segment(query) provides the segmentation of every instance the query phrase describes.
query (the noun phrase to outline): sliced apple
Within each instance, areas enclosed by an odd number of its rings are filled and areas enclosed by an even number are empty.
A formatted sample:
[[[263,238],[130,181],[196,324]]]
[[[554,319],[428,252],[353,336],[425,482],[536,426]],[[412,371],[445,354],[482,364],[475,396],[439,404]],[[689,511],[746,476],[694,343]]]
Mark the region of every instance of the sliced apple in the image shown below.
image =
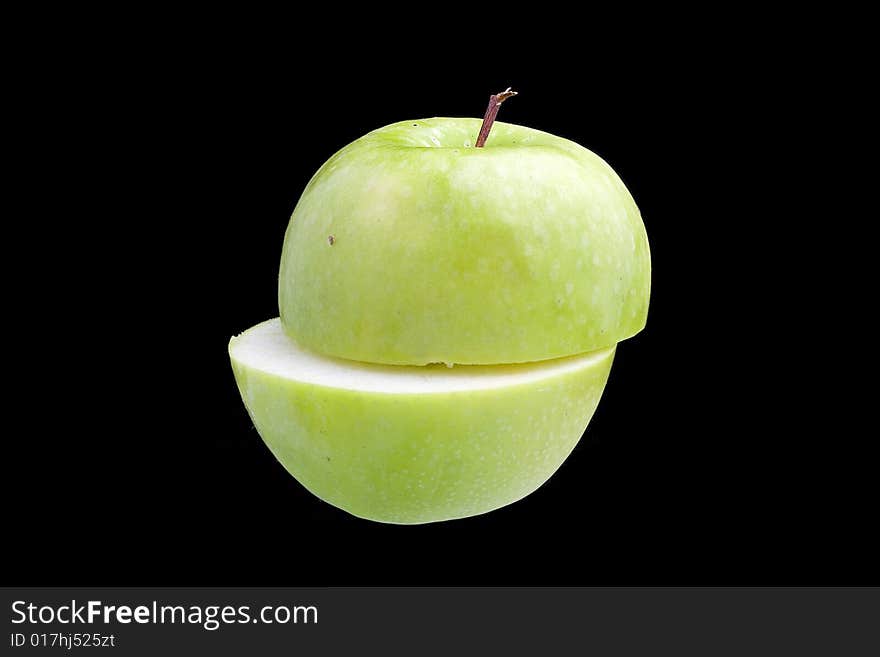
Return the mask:
[[[434,362],[461,364],[520,363],[571,356],[609,347],[639,332],[645,326],[650,294],[650,249],[640,212],[620,177],[599,156],[571,141],[522,126],[495,122],[485,148],[471,148],[482,124],[476,119],[435,118],[395,123],[369,133],[338,152],[315,174],[300,198],[289,223],[282,252],[279,280],[279,312],[287,332],[303,346],[326,355],[382,364],[419,365]]]
[[[239,390],[257,430],[278,460],[303,486],[323,500],[362,518],[410,525],[482,514],[520,499],[535,490],[555,472],[580,439],[600,400],[613,361],[614,347],[577,356],[524,364],[481,366],[385,366],[331,358],[305,350],[286,335],[277,317],[254,327],[229,341],[229,353]]]

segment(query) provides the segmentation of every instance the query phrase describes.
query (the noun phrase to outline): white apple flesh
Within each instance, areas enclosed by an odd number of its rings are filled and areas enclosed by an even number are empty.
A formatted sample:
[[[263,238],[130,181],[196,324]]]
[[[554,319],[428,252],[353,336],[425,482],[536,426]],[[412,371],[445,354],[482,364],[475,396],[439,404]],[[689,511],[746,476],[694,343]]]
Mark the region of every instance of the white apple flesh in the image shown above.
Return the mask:
[[[413,524],[453,519],[483,513],[515,501],[535,490],[555,472],[580,439],[599,402],[613,359],[614,349],[532,364],[447,367],[386,366],[333,359],[306,351],[286,336],[277,318],[258,325],[230,341],[229,351],[238,387],[255,426],[273,454],[299,482],[318,497],[359,517],[390,523]]]

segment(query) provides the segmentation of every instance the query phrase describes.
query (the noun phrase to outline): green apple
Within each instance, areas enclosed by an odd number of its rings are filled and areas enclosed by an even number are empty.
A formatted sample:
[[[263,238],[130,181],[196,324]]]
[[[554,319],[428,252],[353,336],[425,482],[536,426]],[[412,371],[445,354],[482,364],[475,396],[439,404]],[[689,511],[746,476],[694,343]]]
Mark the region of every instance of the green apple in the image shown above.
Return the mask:
[[[614,348],[538,363],[485,366],[388,366],[341,360],[306,351],[287,336],[277,318],[256,326],[230,341],[229,352],[239,390],[255,426],[274,455],[297,480],[318,497],[359,517],[391,523],[425,523],[479,514],[513,502],[538,488],[561,464],[579,440],[600,399],[613,360]]]
[[[279,313],[286,332],[305,348],[332,356],[374,363],[423,365],[428,363],[483,364],[531,362],[608,348],[644,328],[650,291],[650,252],[640,213],[622,181],[601,158],[574,142],[525,127],[495,122],[485,147],[473,148],[481,121],[467,118],[435,118],[396,123],[369,133],[335,154],[312,178],[297,205],[285,236],[279,280]]]
[[[484,120],[439,118],[401,122],[369,133],[338,152],[312,177],[293,214],[284,240],[279,280],[280,318],[258,325],[230,342],[229,352],[239,390],[255,426],[275,456],[294,477],[317,496],[358,516],[391,523],[424,523],[484,513],[528,495],[554,473],[579,440],[601,397],[617,343],[644,328],[650,291],[650,253],[641,216],[625,185],[601,158],[573,142],[517,125],[492,123],[499,104],[513,93],[493,95]]]

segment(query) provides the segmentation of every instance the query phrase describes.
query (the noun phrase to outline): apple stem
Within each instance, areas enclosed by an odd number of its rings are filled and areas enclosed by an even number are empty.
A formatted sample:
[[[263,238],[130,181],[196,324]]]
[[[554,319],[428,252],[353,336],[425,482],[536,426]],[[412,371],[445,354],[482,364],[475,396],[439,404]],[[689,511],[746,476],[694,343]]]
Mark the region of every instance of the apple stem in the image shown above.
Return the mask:
[[[484,146],[489,135],[489,133],[497,115],[500,106],[503,101],[518,94],[514,90],[513,92],[509,86],[505,91],[491,95],[487,109],[483,119],[480,131],[475,144],[476,149]]]

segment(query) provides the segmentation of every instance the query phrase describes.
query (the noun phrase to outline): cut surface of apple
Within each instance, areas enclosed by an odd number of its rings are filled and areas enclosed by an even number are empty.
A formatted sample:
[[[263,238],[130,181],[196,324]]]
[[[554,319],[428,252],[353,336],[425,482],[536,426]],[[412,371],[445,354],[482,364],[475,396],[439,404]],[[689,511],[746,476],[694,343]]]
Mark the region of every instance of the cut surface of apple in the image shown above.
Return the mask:
[[[370,364],[327,357],[304,349],[286,335],[278,318],[256,325],[230,341],[229,351],[238,388],[257,430],[277,459],[303,486],[322,499],[357,516],[390,523],[415,524],[472,516],[509,504],[534,491],[553,474],[578,442],[597,406],[609,374],[615,347],[571,357],[526,364],[483,366],[394,366]]]

